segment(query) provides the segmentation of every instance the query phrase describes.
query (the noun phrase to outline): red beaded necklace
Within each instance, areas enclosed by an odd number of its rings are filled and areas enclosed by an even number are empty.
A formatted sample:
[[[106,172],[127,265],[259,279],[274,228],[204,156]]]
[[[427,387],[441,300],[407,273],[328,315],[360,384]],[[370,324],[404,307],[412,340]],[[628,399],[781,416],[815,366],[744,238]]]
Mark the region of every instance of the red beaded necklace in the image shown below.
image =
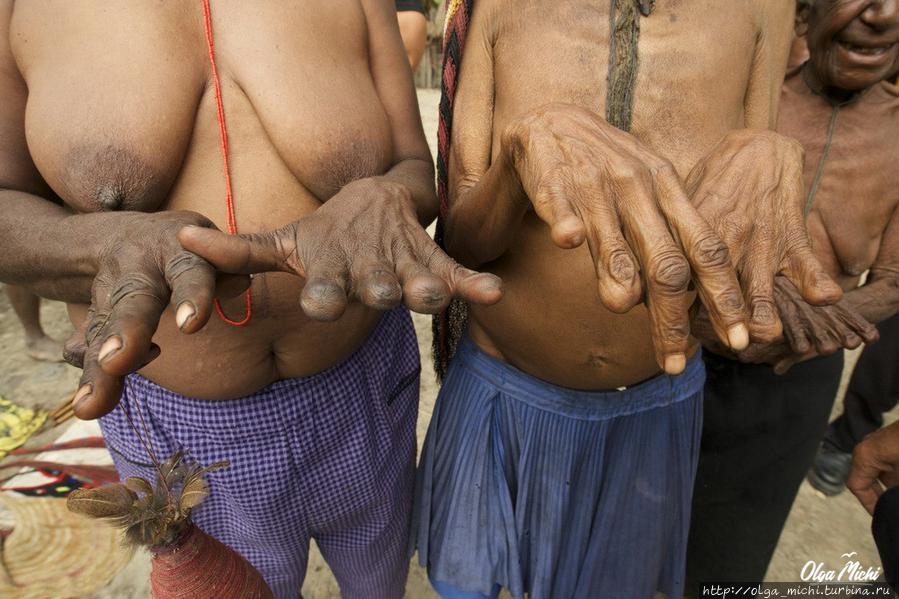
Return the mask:
[[[219,128],[226,190],[226,201],[228,225],[228,230],[231,235],[237,234],[237,227],[229,163],[228,136],[222,99],[221,86],[216,63],[211,13],[210,0],[202,0],[204,13],[204,22],[208,53],[210,61],[214,90]],[[251,292],[248,287],[245,294],[246,304],[246,315],[241,321],[233,320],[227,317],[224,313],[217,298],[214,303],[219,316],[226,323],[236,326],[243,326],[249,323],[252,315]]]

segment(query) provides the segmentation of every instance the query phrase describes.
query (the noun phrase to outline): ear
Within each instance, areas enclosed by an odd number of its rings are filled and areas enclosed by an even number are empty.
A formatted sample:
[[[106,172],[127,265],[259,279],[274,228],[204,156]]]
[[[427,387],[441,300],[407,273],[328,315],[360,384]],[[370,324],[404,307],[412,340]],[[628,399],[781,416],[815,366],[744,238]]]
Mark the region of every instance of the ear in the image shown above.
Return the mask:
[[[808,22],[810,10],[810,6],[807,1],[799,0],[797,2],[797,8],[795,18],[795,25],[794,23],[796,37],[805,37],[808,32]]]

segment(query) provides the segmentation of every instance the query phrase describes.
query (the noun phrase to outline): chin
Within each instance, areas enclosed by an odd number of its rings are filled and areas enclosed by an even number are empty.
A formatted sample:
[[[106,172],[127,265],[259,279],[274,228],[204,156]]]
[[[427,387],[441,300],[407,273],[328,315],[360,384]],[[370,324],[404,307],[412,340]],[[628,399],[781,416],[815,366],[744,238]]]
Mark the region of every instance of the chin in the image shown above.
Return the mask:
[[[855,92],[864,90],[874,85],[887,78],[886,76],[873,75],[869,73],[860,73],[858,74],[834,74],[830,79],[834,88]]]

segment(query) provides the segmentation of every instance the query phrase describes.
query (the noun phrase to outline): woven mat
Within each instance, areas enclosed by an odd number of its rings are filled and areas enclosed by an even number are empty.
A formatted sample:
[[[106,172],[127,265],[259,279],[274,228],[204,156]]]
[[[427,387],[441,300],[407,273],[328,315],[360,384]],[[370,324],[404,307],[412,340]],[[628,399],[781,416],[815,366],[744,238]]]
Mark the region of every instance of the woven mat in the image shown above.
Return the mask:
[[[84,518],[68,512],[65,499],[24,497],[9,493],[0,493],[0,510],[4,529],[11,523],[13,531],[4,541],[2,555],[4,567],[0,567],[0,597],[14,599],[45,599],[55,597],[76,597],[85,595],[105,587],[112,579],[132,558],[133,550],[122,546],[120,533],[105,523]]]

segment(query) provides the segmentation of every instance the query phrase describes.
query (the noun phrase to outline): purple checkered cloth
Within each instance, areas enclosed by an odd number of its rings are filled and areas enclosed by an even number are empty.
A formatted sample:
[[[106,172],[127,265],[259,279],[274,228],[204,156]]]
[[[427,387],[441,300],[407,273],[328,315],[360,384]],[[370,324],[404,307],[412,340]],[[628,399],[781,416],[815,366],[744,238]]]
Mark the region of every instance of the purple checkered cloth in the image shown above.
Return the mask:
[[[147,425],[152,449],[160,460],[183,448],[202,465],[228,459],[231,467],[209,474],[212,494],[194,513],[194,521],[208,533],[239,552],[261,572],[277,598],[297,597],[305,575],[310,537],[315,539],[346,597],[402,597],[408,570],[406,547],[409,530],[416,447],[415,434],[419,388],[420,357],[409,313],[400,307],[387,313],[365,344],[344,362],[314,376],[278,381],[250,396],[227,401],[207,401],[181,396],[136,375],[128,377],[120,405],[100,422],[120,476],[153,477],[146,450],[127,422],[126,409],[140,428],[139,410]]]

